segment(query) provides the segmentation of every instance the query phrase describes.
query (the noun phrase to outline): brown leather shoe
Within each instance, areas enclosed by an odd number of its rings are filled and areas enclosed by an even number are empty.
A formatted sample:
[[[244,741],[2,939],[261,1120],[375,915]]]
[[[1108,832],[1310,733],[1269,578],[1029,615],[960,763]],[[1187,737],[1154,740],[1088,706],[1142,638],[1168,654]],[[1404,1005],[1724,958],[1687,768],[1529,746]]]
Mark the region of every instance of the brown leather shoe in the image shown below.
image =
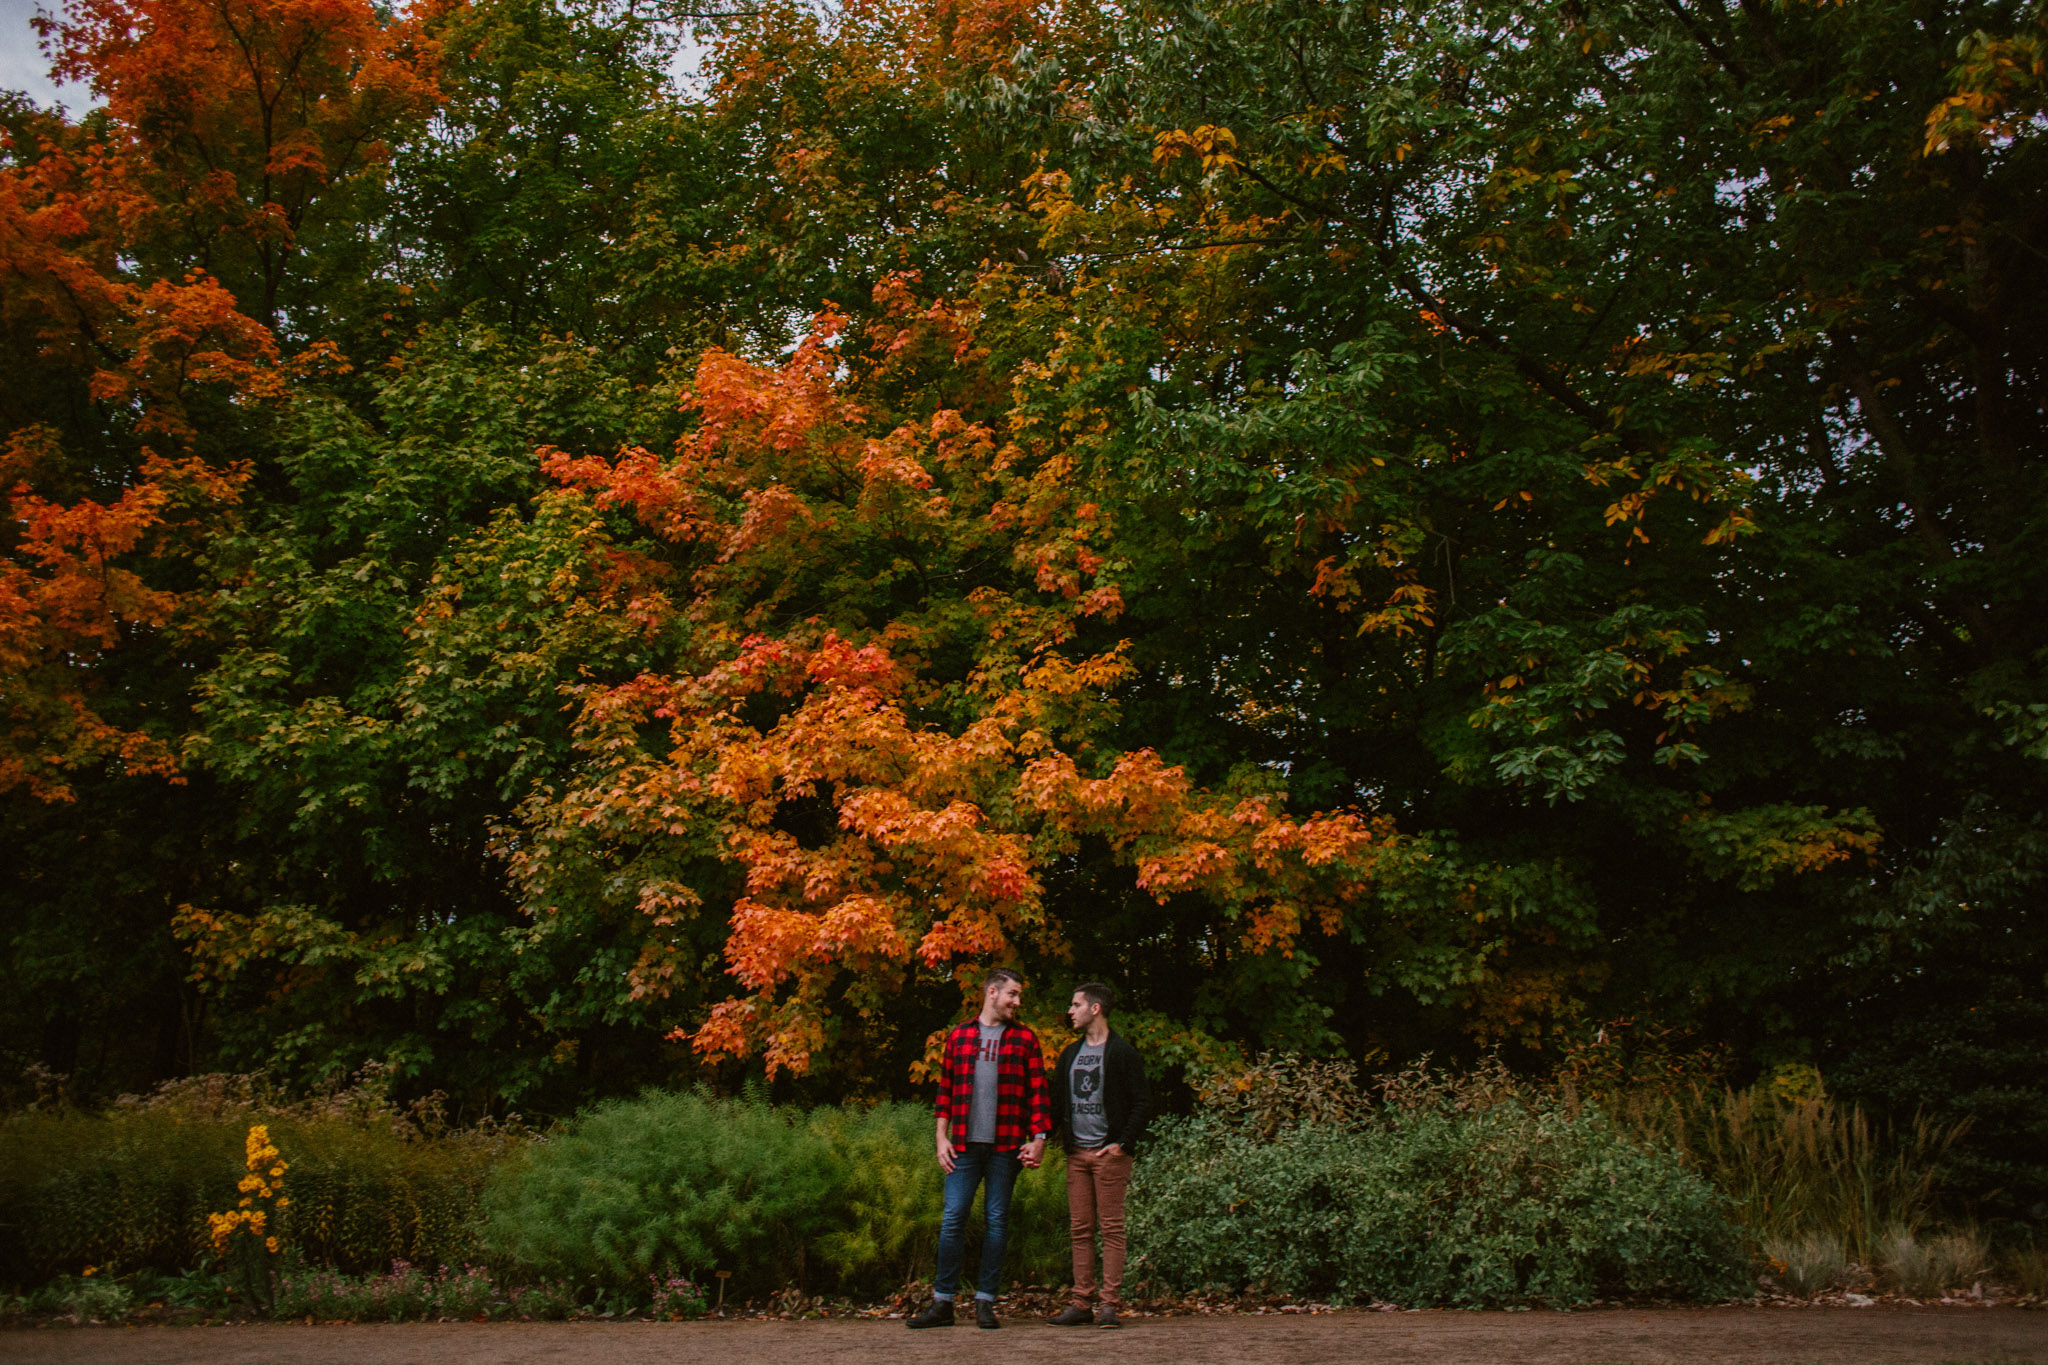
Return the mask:
[[[1090,1325],[1094,1320],[1094,1314],[1086,1304],[1073,1304],[1048,1320],[1049,1325],[1063,1327]]]

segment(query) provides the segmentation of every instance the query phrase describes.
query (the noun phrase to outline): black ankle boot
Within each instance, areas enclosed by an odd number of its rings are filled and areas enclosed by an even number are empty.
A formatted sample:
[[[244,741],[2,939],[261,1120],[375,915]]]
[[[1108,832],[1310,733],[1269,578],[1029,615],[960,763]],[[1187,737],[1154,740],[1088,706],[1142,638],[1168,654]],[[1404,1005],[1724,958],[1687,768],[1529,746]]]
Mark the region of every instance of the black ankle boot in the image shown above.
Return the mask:
[[[907,1326],[912,1329],[955,1326],[954,1305],[951,1300],[935,1300],[928,1308],[908,1321]]]
[[[1001,1325],[995,1314],[993,1302],[989,1300],[976,1298],[976,1312],[977,1326],[982,1329],[998,1329]]]

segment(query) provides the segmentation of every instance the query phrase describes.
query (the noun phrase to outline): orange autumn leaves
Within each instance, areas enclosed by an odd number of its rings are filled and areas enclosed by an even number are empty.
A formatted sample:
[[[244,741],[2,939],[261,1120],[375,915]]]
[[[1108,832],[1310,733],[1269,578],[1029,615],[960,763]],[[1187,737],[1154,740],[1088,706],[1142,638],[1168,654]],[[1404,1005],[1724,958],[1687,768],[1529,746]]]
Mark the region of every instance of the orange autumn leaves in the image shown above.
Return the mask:
[[[973,317],[940,305],[911,307],[897,279],[882,288],[894,320],[869,330],[865,355],[839,345],[844,320],[828,309],[786,363],[763,366],[717,350],[704,356],[686,400],[702,423],[669,459],[635,448],[610,461],[545,453],[549,473],[599,506],[628,511],[661,544],[642,550],[636,604],[651,635],[681,635],[695,667],[582,690],[578,740],[590,763],[584,782],[527,812],[541,826],[600,831],[612,845],[706,837],[738,875],[724,957],[740,991],[680,1035],[708,1058],[760,1054],[770,1070],[804,1071],[829,1040],[834,1013],[874,1014],[913,970],[971,975],[980,964],[1063,951],[1041,887],[1045,868],[1086,838],[1107,840],[1162,906],[1189,892],[1222,901],[1241,928],[1241,950],[1288,954],[1303,932],[1336,932],[1392,831],[1349,811],[1294,820],[1274,796],[1204,792],[1152,750],[1120,753],[1104,747],[1115,689],[1132,670],[1122,642],[1089,652],[1081,640],[1101,634],[1115,585],[1089,575],[1107,562],[1099,552],[1067,582],[1044,582],[1045,547],[1100,516],[1059,489],[1056,462],[951,407],[891,413],[881,396],[915,364],[926,392],[974,397]],[[905,579],[953,577],[955,557],[1007,558],[1008,568],[946,599],[927,586],[886,618],[816,590],[848,563],[881,563],[918,544],[929,561]],[[647,877],[636,901],[655,929],[633,974],[636,994],[666,994],[681,965],[660,931],[698,913],[698,892],[674,879]],[[545,883],[545,836],[513,853],[515,873],[532,889]],[[966,640],[974,658],[943,668]]]
[[[160,629],[171,620],[179,598],[151,583],[142,560],[178,549],[177,525],[235,501],[246,472],[191,456],[187,402],[201,385],[250,393],[269,392],[274,351],[269,332],[239,312],[228,292],[206,277],[139,283],[122,277],[115,264],[126,203],[103,156],[52,149],[25,165],[0,168],[0,270],[8,281],[0,323],[29,342],[49,374],[82,376],[87,399],[130,414],[137,445],[127,477],[98,495],[61,497],[42,490],[105,484],[106,467],[79,472],[52,427],[32,420],[0,437],[0,470],[14,523],[11,550],[0,558],[0,790],[22,786],[46,800],[64,800],[72,793],[65,774],[84,764],[112,759],[130,772],[169,774],[177,764],[165,742],[105,720],[88,694],[84,664],[115,647],[128,632]]]
[[[106,503],[84,498],[64,506],[17,485],[10,505],[19,530],[13,554],[0,560],[0,790],[21,786],[46,801],[71,798],[66,772],[89,762],[113,760],[130,773],[174,777],[178,766],[177,754],[162,738],[113,723],[101,715],[71,663],[114,649],[128,632],[165,627],[180,604],[179,594],[157,588],[119,561],[140,549],[160,545],[171,528],[166,516],[174,504],[202,507],[233,502],[244,474],[238,470],[220,472],[198,460],[148,455],[134,484]]]
[[[221,174],[278,178],[301,172],[327,182],[387,153],[382,140],[404,113],[425,111],[438,102],[436,53],[427,26],[447,5],[416,7],[409,13],[389,14],[361,0],[74,0],[44,30],[57,38],[58,75],[91,82],[115,122],[146,143],[146,156],[162,165],[201,155]]]
[[[335,185],[388,160],[387,138],[422,119],[439,102],[438,51],[429,29],[444,5],[432,1],[393,15],[364,0],[71,0],[61,20],[43,25],[55,42],[58,75],[91,83],[110,115],[109,150],[132,206],[129,232],[168,238],[205,261],[227,250],[248,255],[240,308],[267,323],[274,321],[287,262],[317,200]]]
[[[92,664],[127,638],[172,625],[185,599],[162,586],[156,563],[194,548],[185,529],[237,503],[248,471],[238,463],[196,455],[190,405],[207,389],[234,402],[282,397],[284,380],[270,327],[287,262],[309,209],[326,188],[382,159],[381,134],[425,112],[437,99],[432,48],[418,19],[383,15],[368,0],[82,0],[41,24],[61,76],[90,81],[106,112],[90,127],[36,115],[0,167],[0,322],[42,371],[13,378],[31,389],[73,389],[128,441],[119,451],[68,451],[52,426],[28,413],[0,438],[0,475],[15,530],[0,561],[0,790],[23,786],[45,800],[69,799],[71,771],[110,760],[127,772],[175,775],[178,757],[164,740],[108,718],[91,692]],[[315,341],[300,363],[325,364],[332,348]]]

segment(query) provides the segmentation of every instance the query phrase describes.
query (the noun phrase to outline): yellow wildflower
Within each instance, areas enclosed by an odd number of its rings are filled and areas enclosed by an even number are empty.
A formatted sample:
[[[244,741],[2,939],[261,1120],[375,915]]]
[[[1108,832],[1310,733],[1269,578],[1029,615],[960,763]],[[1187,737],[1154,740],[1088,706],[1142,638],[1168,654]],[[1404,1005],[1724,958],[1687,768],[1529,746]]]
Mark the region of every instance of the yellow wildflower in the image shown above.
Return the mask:
[[[241,1196],[236,1209],[223,1213],[207,1215],[209,1231],[216,1250],[226,1252],[240,1233],[261,1239],[266,1251],[277,1254],[282,1243],[271,1222],[271,1212],[283,1210],[290,1202],[282,1196],[282,1178],[289,1167],[269,1140],[267,1125],[251,1125],[245,1140],[246,1174],[239,1179],[236,1187]]]

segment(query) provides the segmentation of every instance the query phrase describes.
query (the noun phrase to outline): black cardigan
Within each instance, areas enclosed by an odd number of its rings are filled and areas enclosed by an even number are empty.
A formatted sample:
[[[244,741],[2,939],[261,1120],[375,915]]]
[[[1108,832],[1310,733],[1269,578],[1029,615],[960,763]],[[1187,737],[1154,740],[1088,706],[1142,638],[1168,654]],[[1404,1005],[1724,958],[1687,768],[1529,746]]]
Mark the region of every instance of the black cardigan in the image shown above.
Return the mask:
[[[1151,1091],[1138,1052],[1129,1042],[1112,1030],[1105,1041],[1103,1066],[1105,1115],[1108,1131],[1107,1142],[1119,1146],[1126,1152],[1133,1152],[1153,1114]],[[1078,1038],[1061,1053],[1049,1077],[1054,1130],[1071,1146],[1071,1064],[1083,1041]]]

